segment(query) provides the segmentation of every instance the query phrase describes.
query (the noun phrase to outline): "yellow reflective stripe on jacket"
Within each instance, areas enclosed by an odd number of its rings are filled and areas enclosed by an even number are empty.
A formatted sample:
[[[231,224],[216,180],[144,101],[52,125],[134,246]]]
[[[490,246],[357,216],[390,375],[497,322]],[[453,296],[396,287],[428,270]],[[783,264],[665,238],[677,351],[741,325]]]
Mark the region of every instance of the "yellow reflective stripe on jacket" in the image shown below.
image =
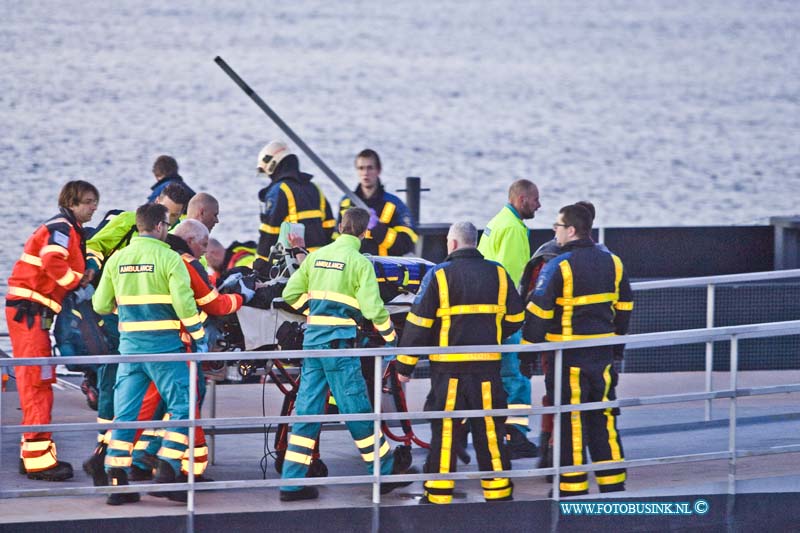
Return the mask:
[[[181,322],[188,328],[196,325],[202,323],[202,320],[198,313],[196,315],[189,317],[185,318],[181,318]]]
[[[352,318],[348,318],[324,316],[309,316],[307,320],[307,324],[312,325],[320,325],[343,326],[356,326],[356,322]]]
[[[327,205],[325,196],[322,190],[319,185],[315,183],[315,185],[318,191],[320,199],[320,218],[322,222],[322,226],[324,229],[335,228],[336,226],[336,222],[335,218],[325,220],[326,214],[326,205]]]
[[[18,287],[9,287],[7,295],[8,294],[35,301],[47,307],[56,313],[60,313],[62,308],[60,304],[53,300],[35,291],[29,289]]]
[[[41,257],[49,253],[57,253],[65,257],[68,257],[69,253],[67,249],[62,246],[58,245],[50,244],[52,245],[47,245],[41,248],[39,252],[39,256]]]
[[[291,307],[292,307],[297,310],[298,310],[309,300],[309,296],[306,292],[300,295],[300,296],[294,303],[290,303]]]
[[[460,305],[454,306],[448,309],[437,309],[437,316],[474,314],[490,314],[505,313],[506,310],[505,305],[483,304],[473,304],[469,305]]]
[[[83,274],[79,274],[72,270],[69,271],[69,272],[57,280],[56,281],[57,284],[63,287],[69,286],[72,283],[77,279],[79,280]]]
[[[614,304],[614,308],[618,310],[625,311],[632,311],[634,306],[634,302],[625,302],[619,301]]]
[[[385,322],[381,323],[376,323],[374,324],[379,333],[387,333],[392,330],[393,330],[393,325],[390,319],[387,319]]]
[[[507,315],[505,316],[505,320],[509,322],[523,322],[525,317],[524,312],[524,311],[519,313],[511,315]]]
[[[319,219],[323,218],[323,213],[318,210],[307,210],[305,211],[301,211],[297,213],[297,219],[300,220],[315,218],[319,218]]]
[[[345,304],[356,309],[360,309],[359,304],[357,299],[353,297],[344,294],[331,291],[319,290],[311,290],[307,292],[308,298],[312,299],[332,301]]]
[[[392,228],[388,228],[384,240],[378,245],[379,251],[379,255],[383,256],[387,256],[389,250],[396,240],[397,234]]]
[[[326,210],[326,201],[325,196],[322,190],[318,184],[314,183],[314,184],[317,189],[319,195],[320,201],[320,211],[323,215],[322,214],[323,217]]]
[[[296,202],[292,191],[288,184],[282,182],[279,189],[284,192],[287,200],[288,210],[287,218],[289,222],[294,223],[298,223],[297,209]]]
[[[507,298],[507,276],[506,271],[498,264],[497,269],[499,283],[498,298],[498,310],[496,316],[497,343],[500,344],[502,341],[502,323],[503,317],[506,311],[505,303]]]
[[[42,266],[42,262],[41,258],[27,253],[22,253],[20,260],[23,262],[36,266],[40,267]]]
[[[259,230],[263,233],[278,235],[280,232],[280,228],[275,226],[272,226],[262,223],[259,228]]]
[[[446,276],[444,269],[440,269],[435,272],[438,285],[439,299],[439,308],[437,311],[437,315],[440,310],[449,310],[450,306],[449,301],[449,294]],[[451,324],[449,312],[441,316],[440,337],[439,346],[449,346],[449,331]]]
[[[458,362],[479,361],[498,361],[502,358],[500,352],[492,353],[485,352],[487,353],[467,353],[445,354],[432,354],[428,357],[431,361],[440,362],[450,362],[454,363]]]
[[[170,295],[157,294],[155,295],[119,295],[116,299],[118,305],[132,305],[155,304],[172,304],[172,299]]]
[[[531,301],[527,304],[526,308],[529,312],[538,317],[546,320],[554,318],[554,310],[545,310],[540,307]]]
[[[96,259],[97,260],[101,263],[103,262],[105,258],[104,254],[97,250],[87,247],[86,251],[87,253],[87,257],[91,257]]]
[[[399,233],[403,233],[408,234],[414,244],[418,241],[418,236],[412,229],[405,226],[395,226],[391,229]]]
[[[619,296],[615,293],[601,293],[597,294],[586,295],[570,298],[556,298],[556,304],[561,305],[581,306],[616,301]]]
[[[623,266],[620,259],[615,255],[612,254],[612,259],[614,263],[615,271],[615,291],[618,299],[619,290],[619,286],[622,278],[623,272]]]
[[[219,295],[218,290],[214,289],[205,296],[201,298],[197,298],[195,299],[198,306],[202,306],[207,304],[215,300]]]
[[[589,335],[561,335],[552,333],[548,333],[544,336],[547,341],[556,342],[563,341],[580,340],[601,338],[617,336],[615,333],[608,333]]]
[[[389,224],[391,221],[394,214],[396,210],[396,205],[388,201],[385,203],[378,220],[384,224]]]
[[[421,317],[411,312],[409,312],[406,317],[406,321],[421,327],[429,328],[433,327],[434,323],[434,319],[432,319]]]
[[[559,263],[559,267],[561,271],[563,280],[563,298],[568,299],[572,299],[574,290],[573,281],[573,274],[569,262],[565,260]],[[572,323],[573,307],[570,305],[563,306],[563,311],[561,321],[563,336],[572,336]]]
[[[119,331],[132,332],[154,330],[152,331],[161,330],[180,330],[180,320],[159,320],[157,321],[147,321],[125,322],[119,322]]]

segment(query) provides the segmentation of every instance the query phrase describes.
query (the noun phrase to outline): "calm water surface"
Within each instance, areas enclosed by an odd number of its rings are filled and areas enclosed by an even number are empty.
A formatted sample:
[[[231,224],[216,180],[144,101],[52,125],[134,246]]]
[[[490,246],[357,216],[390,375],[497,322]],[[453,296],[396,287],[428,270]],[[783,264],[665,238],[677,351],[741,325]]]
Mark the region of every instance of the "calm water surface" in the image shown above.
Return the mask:
[[[207,190],[221,199],[221,221],[214,234],[224,242],[257,238],[258,212],[257,191],[265,183],[254,174],[256,153],[263,144],[281,133],[212,61],[217,54],[225,58],[346,182],[355,183],[351,157],[367,145],[379,151],[384,160],[384,179],[391,191],[403,186],[403,177],[416,174],[430,190],[423,198],[422,222],[470,220],[480,227],[499,209],[510,181],[524,176],[540,184],[543,206],[531,227],[548,227],[560,206],[585,198],[597,203],[600,224],[633,226],[765,223],[768,216],[796,214],[800,177],[800,2],[736,0],[678,1],[442,2],[175,2],[30,2],[0,0],[0,202],[0,276],[2,285],[25,240],[37,224],[54,213],[58,190],[66,180],[80,178],[94,182],[101,190],[100,214],[111,208],[133,209],[145,199],[153,182],[150,167],[158,153],[174,154],[187,181],[197,190]],[[341,195],[305,157],[303,162],[333,201]]]

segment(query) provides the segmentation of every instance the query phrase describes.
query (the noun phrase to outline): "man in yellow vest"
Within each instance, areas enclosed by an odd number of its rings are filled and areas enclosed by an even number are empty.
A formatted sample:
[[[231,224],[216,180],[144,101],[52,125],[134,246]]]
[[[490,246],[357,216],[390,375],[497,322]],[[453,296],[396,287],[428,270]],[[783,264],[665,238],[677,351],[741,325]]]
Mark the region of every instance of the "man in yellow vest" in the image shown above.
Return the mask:
[[[540,209],[539,192],[537,186],[529,180],[521,179],[513,182],[509,188],[508,202],[494,218],[488,222],[477,248],[486,259],[500,263],[510,275],[515,287],[519,285],[525,266],[530,258],[529,230],[523,220],[534,218],[536,210]],[[517,353],[503,353],[501,371],[504,388],[508,396],[508,408],[526,409],[531,407],[531,389],[530,380],[521,373],[519,359]],[[536,445],[528,440],[526,435],[529,430],[528,416],[508,417],[506,422],[507,442],[511,459],[536,457],[539,453]],[[519,344],[522,338],[518,332],[504,340],[504,344]]]

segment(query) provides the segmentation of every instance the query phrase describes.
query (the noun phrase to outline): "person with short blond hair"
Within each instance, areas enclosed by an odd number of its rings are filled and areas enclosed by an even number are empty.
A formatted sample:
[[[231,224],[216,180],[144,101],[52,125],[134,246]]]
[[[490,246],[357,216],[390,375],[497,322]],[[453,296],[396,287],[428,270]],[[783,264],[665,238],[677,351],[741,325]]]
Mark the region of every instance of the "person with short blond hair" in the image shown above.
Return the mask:
[[[189,200],[186,211],[187,219],[193,219],[198,220],[206,226],[210,233],[219,221],[219,203],[215,197],[205,192],[201,192],[196,194]]]
[[[487,259],[500,263],[508,272],[515,286],[518,286],[530,256],[529,230],[523,221],[534,218],[536,211],[541,207],[538,186],[527,179],[518,179],[511,184],[508,191],[508,202],[495,217],[489,221],[479,242],[478,249]],[[513,352],[503,353],[501,373],[505,389],[508,395],[509,409],[529,409],[531,405],[531,386],[530,379],[522,374],[518,354]],[[537,446],[526,437],[530,429],[528,416],[510,416],[507,421],[507,443],[512,459],[536,457],[539,452]],[[519,344],[521,335],[517,331],[513,336],[503,341],[504,344]]]

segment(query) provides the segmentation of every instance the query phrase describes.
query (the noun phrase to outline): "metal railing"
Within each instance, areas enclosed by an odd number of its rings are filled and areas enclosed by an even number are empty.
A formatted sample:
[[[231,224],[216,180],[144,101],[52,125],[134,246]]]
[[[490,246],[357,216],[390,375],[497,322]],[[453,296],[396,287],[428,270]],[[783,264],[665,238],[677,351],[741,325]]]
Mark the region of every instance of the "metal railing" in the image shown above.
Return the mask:
[[[148,485],[147,491],[188,490],[187,530],[194,530],[195,492],[201,490],[236,489],[268,487],[373,483],[373,530],[377,531],[380,513],[380,483],[388,481],[422,481],[432,479],[462,480],[483,478],[487,474],[481,471],[440,474],[412,474],[385,476],[380,474],[379,439],[381,421],[543,414],[720,399],[729,399],[728,449],[715,452],[626,460],[622,464],[627,468],[676,463],[727,459],[729,464],[728,493],[735,493],[736,461],[740,457],[800,451],[800,444],[773,449],[738,450],[736,443],[736,397],[800,392],[800,383],[742,389],[737,388],[738,356],[738,340],[800,334],[800,320],[761,324],[654,333],[578,341],[524,345],[424,347],[402,349],[408,355],[422,355],[430,353],[499,352],[532,352],[555,351],[555,388],[552,408],[469,410],[438,412],[381,413],[381,363],[382,357],[397,354],[397,348],[353,349],[345,351],[348,357],[375,357],[374,413],[339,415],[275,416],[203,419],[195,419],[195,409],[189,408],[189,420],[169,420],[169,427],[231,427],[256,424],[338,421],[373,421],[375,440],[373,474],[321,478],[217,481],[196,484],[193,469],[189,468],[187,483]],[[564,349],[622,344],[632,347],[650,347],[730,340],[730,386],[723,390],[622,399],[576,405],[561,406],[561,375]],[[229,352],[207,353],[0,359],[0,366],[42,365],[58,363],[96,363],[190,361],[190,401],[197,399],[197,362],[229,359]],[[619,468],[620,463],[607,463],[560,467],[560,416],[554,416],[554,467],[503,471],[502,476],[512,478],[553,475],[553,499],[559,501],[559,474]],[[32,425],[3,425],[0,419],[0,438],[4,432],[43,431],[83,431],[116,428],[163,428],[164,421]],[[86,495],[141,491],[141,486],[132,485],[123,487],[64,487],[29,490],[0,490],[0,497]],[[280,351],[281,358],[309,358],[342,357],[342,350]],[[248,352],[252,359],[273,359],[277,352]],[[194,463],[194,431],[189,430],[189,465]]]
[[[715,289],[716,285],[757,281],[772,281],[781,279],[800,278],[800,269],[795,269],[726,275],[697,277],[637,282],[631,284],[632,290],[637,291],[671,288],[678,288],[706,286],[706,328],[714,328],[715,300]],[[713,390],[712,380],[713,366],[713,341],[707,341],[705,347],[705,389],[707,393]],[[712,399],[705,401],[704,420],[709,422],[712,418]]]

